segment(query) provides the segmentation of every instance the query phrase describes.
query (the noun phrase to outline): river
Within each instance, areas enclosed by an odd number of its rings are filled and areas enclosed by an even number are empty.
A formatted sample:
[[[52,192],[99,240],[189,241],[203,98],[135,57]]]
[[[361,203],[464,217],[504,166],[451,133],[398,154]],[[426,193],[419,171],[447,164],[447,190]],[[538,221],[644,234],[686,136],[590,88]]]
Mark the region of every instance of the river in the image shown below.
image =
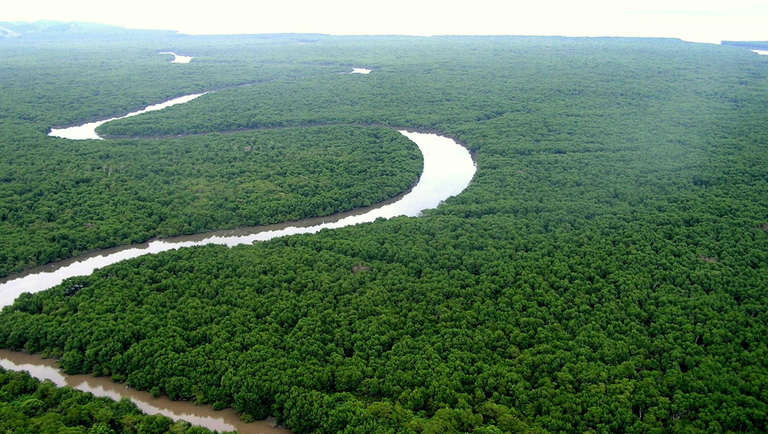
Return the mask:
[[[160,414],[175,420],[185,420],[193,424],[220,431],[237,431],[244,434],[290,434],[290,430],[275,427],[272,420],[264,420],[245,424],[232,408],[216,411],[210,406],[197,406],[187,401],[173,401],[164,396],[154,397],[148,392],[140,391],[112,381],[109,377],[96,377],[89,375],[66,375],[58,369],[53,359],[43,359],[38,356],[0,349],[0,366],[6,369],[29,372],[32,376],[41,380],[50,380],[58,386],[66,386],[92,393],[97,396],[118,400],[124,397],[129,399],[146,414]]]
[[[0,280],[0,306],[10,305],[23,292],[39,292],[60,284],[65,278],[92,274],[94,270],[123,260],[180,248],[210,244],[233,246],[267,240],[277,237],[305,233],[314,233],[324,229],[333,229],[402,215],[415,217],[425,210],[437,207],[443,200],[461,193],[473,179],[476,168],[470,153],[454,140],[439,135],[402,129],[398,131],[414,142],[424,156],[424,168],[419,180],[411,190],[377,205],[331,216],[275,225],[224,230],[189,236],[183,236],[151,241],[147,243],[113,248],[34,268]],[[233,409],[215,411],[209,406],[196,406],[189,402],[172,401],[165,397],[153,397],[147,392],[142,392],[113,382],[108,378],[98,378],[87,375],[66,376],[58,370],[54,361],[42,359],[37,356],[0,349],[0,366],[8,369],[29,371],[35,378],[48,379],[61,386],[65,385],[114,399],[129,398],[144,412],[150,414],[162,414],[175,420],[184,419],[193,424],[220,431],[236,430],[242,433],[290,433],[286,429],[272,427],[268,420],[246,424],[240,421]],[[102,139],[95,133],[95,128],[117,117],[67,128],[52,129],[50,135],[76,140],[89,139]],[[195,94],[177,98],[130,113],[122,118],[136,115],[190,101],[204,94]]]
[[[136,116],[144,113],[161,110],[171,106],[186,103],[206,94],[207,92],[194,94],[178,97],[158,104],[152,105],[140,110],[132,112],[120,117],[115,117],[70,127],[60,128],[52,128],[48,135],[73,140],[85,140],[89,139],[98,140],[104,140],[95,131],[97,127],[111,121]]]
[[[424,210],[437,207],[442,201],[463,191],[475,175],[475,165],[468,150],[449,138],[433,134],[401,130],[401,133],[416,143],[424,157],[424,169],[418,182],[411,190],[395,198],[373,206],[331,216],[273,225],[215,231],[207,233],[154,240],[147,243],[124,246],[98,251],[66,260],[40,266],[0,279],[0,307],[9,305],[22,293],[43,291],[59,284],[66,278],[91,274],[94,270],[131,258],[180,248],[210,244],[220,244],[230,246],[251,243],[288,235],[317,232],[323,229],[333,229],[402,215],[417,216]]]
[[[169,63],[178,63],[185,64],[190,62],[193,58],[192,56],[187,56],[179,55],[175,53],[171,52],[160,52],[157,54],[169,54],[174,56],[174,59]]]

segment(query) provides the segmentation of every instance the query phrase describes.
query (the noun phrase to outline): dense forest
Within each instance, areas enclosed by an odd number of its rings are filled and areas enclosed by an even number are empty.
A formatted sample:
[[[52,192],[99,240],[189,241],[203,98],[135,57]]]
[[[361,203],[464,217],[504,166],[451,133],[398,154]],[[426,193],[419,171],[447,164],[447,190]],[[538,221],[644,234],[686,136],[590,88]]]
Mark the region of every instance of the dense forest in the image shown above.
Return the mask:
[[[350,68],[327,64],[288,64],[280,61],[251,63],[253,54],[244,49],[243,62],[232,64],[197,59],[192,69],[180,69],[143,45],[169,44],[174,38],[164,41],[138,39],[126,50],[121,39],[84,38],[81,32],[77,37],[36,41],[33,52],[24,38],[2,41],[3,72],[0,76],[0,150],[4,156],[0,163],[0,276],[95,249],[145,241],[151,238],[324,216],[379,202],[399,194],[414,184],[421,170],[419,150],[393,131],[377,129],[323,129],[255,133],[223,137],[179,138],[169,141],[72,142],[42,135],[53,126],[70,125],[126,113],[183,94],[227,88],[241,89],[270,81],[292,82],[306,76],[336,76]],[[352,81],[361,77],[344,75]],[[25,27],[13,27],[22,34]]]
[[[245,419],[273,416],[297,433],[760,433],[768,430],[768,59],[742,47],[695,44],[663,39],[488,37],[348,37],[275,35],[260,37],[154,37],[136,42],[122,53],[111,40],[78,42],[71,48],[45,41],[21,51],[22,42],[0,43],[4,71],[2,106],[16,107],[1,114],[5,147],[14,136],[18,154],[35,158],[48,127],[130,110],[172,95],[245,83],[166,110],[104,124],[101,134],[135,139],[71,144],[57,139],[76,176],[83,176],[82,154],[124,152],[125,159],[190,151],[178,164],[206,180],[241,173],[241,183],[257,182],[257,174],[239,172],[232,159],[247,158],[238,149],[252,140],[295,142],[315,149],[338,142],[396,153],[410,177],[392,189],[408,187],[420,166],[412,145],[381,125],[429,128],[457,138],[475,153],[478,171],[468,190],[416,218],[399,218],[234,248],[205,246],[140,257],[69,280],[49,291],[24,295],[0,313],[0,346],[57,357],[66,372],[102,375],[143,390],[238,411]],[[164,64],[155,53],[163,49],[197,56],[187,65]],[[144,188],[138,176],[122,182],[125,200],[139,198]],[[78,52],[99,65],[82,71],[58,53]],[[367,77],[342,73],[351,65],[374,69]],[[39,93],[23,86],[22,73],[39,83]],[[60,103],[88,101],[87,106],[70,112]],[[190,202],[180,201],[172,211],[189,216]],[[8,229],[16,237],[32,229],[22,224]],[[114,81],[116,100],[99,94]],[[3,243],[10,252],[23,252],[29,246]],[[137,82],[123,93],[122,74]],[[295,193],[291,172],[281,181]],[[134,88],[147,80],[147,96]],[[176,140],[150,138],[193,134]],[[61,61],[61,75],[49,73]]]
[[[58,433],[75,434],[166,434],[210,434],[212,431],[199,427],[195,427],[184,421],[174,422],[169,418],[159,415],[145,416],[129,399],[123,399],[118,402],[105,398],[97,398],[88,393],[78,391],[68,387],[60,388],[49,382],[40,382],[23,372],[7,371],[0,367],[0,430],[5,433],[24,434]]]
[[[151,238],[196,233],[212,229],[262,225],[326,215],[374,204],[403,192],[415,183],[422,168],[422,156],[414,144],[394,130],[382,128],[332,127],[253,132],[160,140],[125,140],[114,143],[73,141],[48,137],[42,138],[23,127],[3,131],[0,193],[0,275],[96,249],[146,241]]]

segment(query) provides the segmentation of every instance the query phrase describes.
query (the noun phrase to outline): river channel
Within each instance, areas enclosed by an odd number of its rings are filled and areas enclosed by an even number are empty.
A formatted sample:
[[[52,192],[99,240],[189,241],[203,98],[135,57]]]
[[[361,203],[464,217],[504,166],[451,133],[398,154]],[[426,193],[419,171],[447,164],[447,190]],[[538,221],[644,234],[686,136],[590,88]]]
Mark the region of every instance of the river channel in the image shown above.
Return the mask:
[[[410,190],[396,197],[376,205],[330,216],[268,226],[250,227],[154,240],[147,243],[112,248],[38,267],[0,279],[0,307],[10,305],[22,293],[43,291],[59,284],[66,278],[91,274],[96,269],[128,259],[180,248],[210,244],[235,245],[252,243],[295,234],[314,233],[324,229],[333,229],[402,215],[415,217],[425,210],[435,208],[443,201],[462,192],[469,184],[477,169],[468,150],[452,139],[435,134],[404,130],[398,131],[414,142],[424,156],[424,168],[417,184]],[[48,379],[61,386],[65,385],[114,399],[129,398],[144,412],[150,414],[162,414],[175,420],[184,419],[194,424],[221,431],[237,430],[242,433],[290,433],[286,429],[272,427],[272,422],[262,421],[244,424],[233,410],[214,411],[211,406],[196,406],[189,402],[172,401],[165,397],[157,397],[113,382],[108,378],[98,378],[87,375],[68,376],[57,370],[55,361],[42,359],[37,356],[0,349],[0,366],[8,369],[29,371],[35,378]],[[117,117],[67,128],[53,129],[49,135],[76,140],[101,139],[95,132],[95,128]],[[125,118],[191,101],[203,94],[194,94],[173,99],[129,114]]]
[[[176,63],[185,64],[190,62],[193,58],[192,56],[187,56],[179,55],[175,53],[171,52],[160,52],[157,54],[165,54],[174,55],[174,59],[169,63]]]
[[[175,420],[186,420],[192,424],[219,431],[237,431],[243,434],[291,434],[290,430],[273,426],[274,422],[269,419],[245,424],[232,408],[216,411],[210,406],[197,406],[188,401],[173,401],[164,396],[154,397],[148,392],[140,391],[112,381],[109,377],[96,377],[89,375],[66,375],[57,368],[56,360],[43,359],[38,356],[7,350],[0,349],[0,366],[6,369],[29,372],[32,376],[41,380],[50,380],[58,386],[67,386],[94,394],[96,396],[118,400],[124,397],[129,399],[146,414],[160,414]]]

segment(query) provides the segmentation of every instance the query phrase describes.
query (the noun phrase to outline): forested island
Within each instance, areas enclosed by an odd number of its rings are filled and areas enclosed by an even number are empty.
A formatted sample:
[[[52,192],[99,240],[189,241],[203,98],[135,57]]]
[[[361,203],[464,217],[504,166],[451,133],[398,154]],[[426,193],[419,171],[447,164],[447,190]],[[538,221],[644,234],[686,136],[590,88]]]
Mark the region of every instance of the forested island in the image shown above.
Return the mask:
[[[422,165],[422,156],[412,143],[391,129],[333,126],[155,140],[124,140],[114,147],[95,141],[76,141],[46,138],[40,146],[29,148],[36,134],[20,128],[4,130],[9,134],[2,144],[5,157],[0,163],[5,181],[0,186],[0,194],[9,199],[0,208],[3,244],[0,253],[0,275],[97,249],[142,242],[151,238],[198,233],[208,230],[264,225],[329,215],[375,204],[405,191],[417,181]]]
[[[419,176],[422,161],[414,145],[389,127],[412,127],[454,137],[473,151],[478,170],[467,190],[417,217],[402,217],[238,247],[204,246],[145,256],[109,266],[34,295],[26,294],[0,312],[0,347],[57,357],[65,372],[94,374],[172,398],[236,410],[245,421],[273,417],[296,433],[760,433],[768,431],[768,58],[748,51],[755,46],[694,44],[670,39],[519,37],[346,37],[315,35],[189,36],[149,32],[26,38],[22,30],[0,24],[22,36],[0,40],[0,177],[0,266],[4,274],[93,249],[161,236],[324,215],[386,199],[408,188]],[[46,136],[50,128],[122,114],[183,94],[223,89],[182,105],[104,124],[97,130],[109,140],[76,142]],[[8,412],[29,414],[20,397],[0,395]],[[170,64],[163,50],[195,56],[189,64]],[[373,70],[369,75],[348,74],[354,66]]]

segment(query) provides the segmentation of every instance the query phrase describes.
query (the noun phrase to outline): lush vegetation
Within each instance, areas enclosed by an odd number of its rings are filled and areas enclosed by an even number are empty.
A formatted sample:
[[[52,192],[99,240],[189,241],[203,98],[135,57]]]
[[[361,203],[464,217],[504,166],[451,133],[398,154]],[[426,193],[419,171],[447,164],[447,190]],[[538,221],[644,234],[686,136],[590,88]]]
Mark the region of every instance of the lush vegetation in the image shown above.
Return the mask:
[[[194,427],[185,421],[174,422],[169,418],[159,415],[148,416],[142,413],[129,399],[125,398],[117,402],[107,398],[97,398],[90,394],[67,387],[59,388],[49,381],[40,382],[23,372],[7,371],[0,367],[0,431],[5,433],[24,434],[58,433],[75,434],[138,434],[206,434],[212,432],[204,428]]]
[[[260,62],[367,66],[376,69],[369,76],[323,75],[226,90],[189,105],[108,124],[101,129],[111,135],[145,136],[315,124],[387,124],[437,129],[461,139],[475,152],[479,171],[468,190],[419,218],[402,218],[234,248],[211,246],[169,252],[116,264],[37,295],[25,295],[0,314],[0,346],[57,355],[68,372],[92,372],[175,398],[228,407],[257,418],[272,414],[296,432],[443,433],[609,433],[766,432],[768,426],[768,60],[741,48],[662,40],[535,38],[313,38],[316,42],[299,45],[289,36],[270,41],[257,38],[212,39],[203,51],[220,43],[221,57],[209,51],[211,68],[230,68],[231,52],[259,53]]]
[[[233,46],[230,38],[213,39],[215,47],[206,47],[207,43],[193,43],[195,58],[192,63],[184,65],[170,63],[172,56],[157,54],[162,51],[187,52],[191,41],[183,38],[137,38],[133,36],[127,39],[107,40],[87,38],[27,40],[20,38],[0,40],[2,55],[0,82],[0,119],[18,119],[33,123],[42,128],[79,124],[86,120],[97,120],[114,115],[123,114],[182,95],[248,84],[255,84],[272,81],[294,81],[318,75],[335,75],[350,69],[337,65],[314,62],[288,63],[280,59],[264,60],[264,50],[277,50],[280,46],[266,45],[272,38],[263,38]],[[218,53],[219,58],[212,58],[212,53]]]
[[[323,216],[384,200],[408,189],[416,180],[421,169],[419,151],[392,131],[336,128],[286,132],[255,132],[248,135],[212,136],[157,141],[75,142],[44,136],[51,126],[76,124],[134,110],[180,95],[220,88],[242,89],[271,81],[290,82],[313,76],[337,76],[348,68],[323,63],[290,64],[277,60],[252,62],[269,37],[255,40],[253,50],[226,49],[228,37],[220,42],[227,55],[240,56],[241,62],[208,61],[202,48],[193,65],[175,65],[156,52],[165,49],[184,51],[175,38],[146,40],[156,32],[135,40],[126,49],[124,40],[86,38],[87,31],[72,38],[35,41],[33,50],[24,36],[3,41],[0,81],[0,153],[0,276],[95,249],[145,241],[150,238]],[[15,26],[15,31],[24,34],[24,26]]]
[[[422,157],[415,145],[394,130],[379,128],[345,127],[327,127],[205,136],[163,140],[127,140],[118,142],[78,141],[38,137],[37,132],[5,129],[8,134],[0,144],[4,157],[0,162],[2,181],[0,185],[0,275],[96,249],[144,241],[154,237],[196,233],[212,229],[262,225],[326,215],[374,204],[403,192],[415,183],[422,168]]]

